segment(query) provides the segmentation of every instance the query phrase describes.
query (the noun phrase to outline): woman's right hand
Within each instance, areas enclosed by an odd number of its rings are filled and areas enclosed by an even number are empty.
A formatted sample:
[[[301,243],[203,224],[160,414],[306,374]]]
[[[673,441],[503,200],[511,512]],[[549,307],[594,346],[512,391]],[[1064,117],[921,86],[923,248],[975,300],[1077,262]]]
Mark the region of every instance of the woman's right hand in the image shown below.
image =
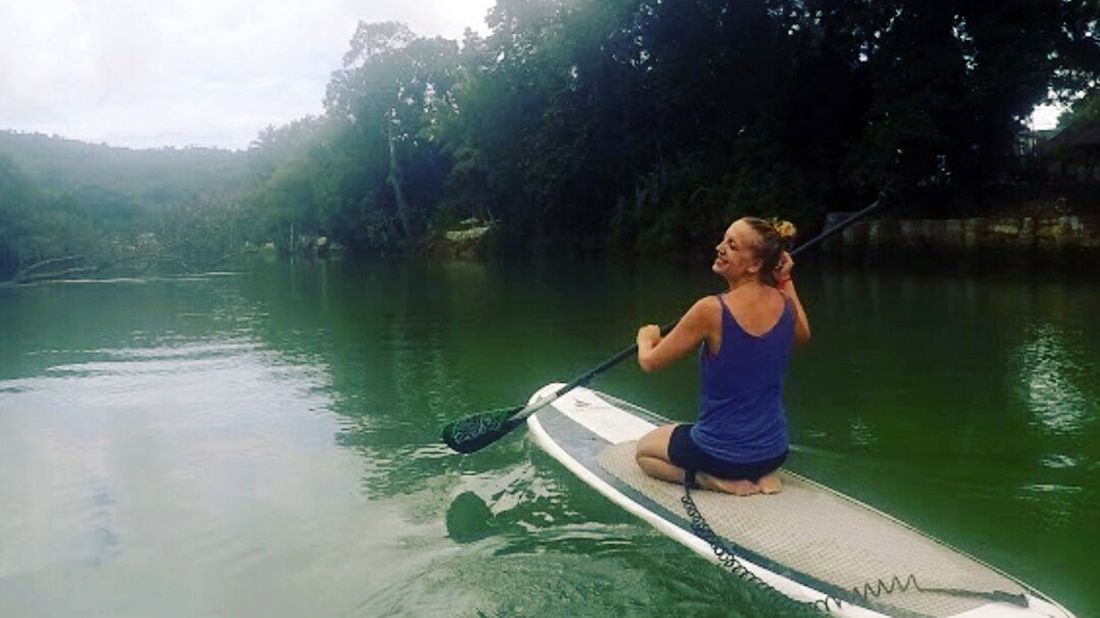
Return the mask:
[[[789,252],[783,252],[775,269],[775,277],[777,282],[782,282],[791,278],[791,272],[794,265],[794,261]]]
[[[661,335],[659,326],[652,324],[640,327],[636,337],[636,341],[640,349],[654,346],[661,340]]]

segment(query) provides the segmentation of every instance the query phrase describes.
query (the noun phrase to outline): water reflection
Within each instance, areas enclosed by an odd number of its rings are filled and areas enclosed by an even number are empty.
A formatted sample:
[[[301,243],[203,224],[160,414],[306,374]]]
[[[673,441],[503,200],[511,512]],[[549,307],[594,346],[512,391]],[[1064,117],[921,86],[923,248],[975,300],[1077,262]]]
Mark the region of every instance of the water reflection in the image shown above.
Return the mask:
[[[448,536],[457,543],[464,544],[482,540],[494,535],[522,532],[523,528],[508,516],[508,510],[496,516],[479,495],[471,491],[465,491],[455,497],[448,508],[445,519],[445,523]]]
[[[218,614],[295,615],[340,613],[361,593],[360,572],[338,577],[326,565],[347,543],[344,535],[388,519],[384,512],[372,511],[372,522],[361,521],[362,499],[354,490],[362,473],[359,458],[332,445],[338,419],[325,412],[331,405],[329,372],[316,353],[289,355],[256,334],[265,314],[238,292],[236,279],[193,279],[131,285],[51,285],[6,291],[0,301],[4,321],[0,368],[0,615],[214,615]],[[294,573],[283,582],[287,594],[256,594],[281,573]],[[314,593],[324,581],[341,592],[319,602]],[[294,603],[295,588],[308,603]]]
[[[605,518],[608,511],[598,494],[586,487],[572,487],[568,476],[557,477],[551,468],[549,473],[536,473],[547,495],[522,497],[517,501],[508,500],[508,491],[491,494],[486,500],[472,490],[456,495],[446,513],[447,537],[464,549],[452,558],[441,583],[451,590],[476,590],[481,600],[469,601],[474,615],[510,616],[523,615],[583,615],[648,616],[659,606],[675,607],[675,612],[703,616],[757,616],[774,615],[770,600],[742,587],[724,585],[725,579],[719,570],[707,566],[672,542],[628,517]],[[427,577],[438,577],[440,570],[433,569]]]
[[[87,352],[88,357],[117,359],[71,363],[45,368],[41,376],[15,380],[19,387],[0,394],[0,467],[8,472],[0,493],[0,502],[27,510],[19,520],[0,523],[19,527],[19,532],[6,536],[4,566],[16,572],[43,558],[49,560],[70,556],[98,563],[118,554],[123,547],[148,540],[129,512],[118,513],[119,503],[151,509],[164,518],[160,523],[179,533],[197,522],[185,513],[252,511],[266,502],[271,506],[312,490],[316,479],[305,475],[316,467],[298,465],[329,444],[335,427],[322,418],[280,414],[288,403],[324,410],[322,373],[309,366],[281,366],[258,352],[257,342],[226,341],[223,347],[206,340],[193,346],[180,345],[174,353],[162,346],[146,349],[97,347]],[[72,349],[64,354],[70,358],[83,353]]]
[[[1077,383],[1083,376],[1084,370],[1067,351],[1062,333],[1054,326],[1045,322],[1032,326],[1018,351],[1019,381],[1025,403],[1038,427],[1046,433],[1054,435],[1072,435],[1080,432],[1084,424],[1095,420],[1095,400],[1090,400]]]

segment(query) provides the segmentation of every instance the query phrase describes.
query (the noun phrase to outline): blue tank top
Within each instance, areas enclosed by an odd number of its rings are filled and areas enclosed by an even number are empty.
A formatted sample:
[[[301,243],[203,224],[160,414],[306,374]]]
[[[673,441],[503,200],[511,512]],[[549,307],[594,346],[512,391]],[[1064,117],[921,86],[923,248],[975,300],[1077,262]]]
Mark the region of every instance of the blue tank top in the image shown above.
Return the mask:
[[[699,417],[691,432],[691,437],[700,449],[713,456],[734,463],[751,463],[779,456],[788,449],[787,425],[782,398],[782,391],[794,336],[794,317],[790,302],[786,302],[779,321],[769,331],[758,337],[746,333],[736,321],[719,294],[722,311],[722,336],[718,355],[711,356],[704,341],[700,351],[700,394]]]

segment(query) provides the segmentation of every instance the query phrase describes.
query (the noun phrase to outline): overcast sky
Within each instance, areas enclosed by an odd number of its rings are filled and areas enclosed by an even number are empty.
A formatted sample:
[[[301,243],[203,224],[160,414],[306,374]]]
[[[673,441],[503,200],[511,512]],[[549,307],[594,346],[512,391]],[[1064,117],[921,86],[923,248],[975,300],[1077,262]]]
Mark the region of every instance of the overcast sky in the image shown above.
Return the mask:
[[[458,40],[467,26],[486,33],[484,17],[495,0],[0,0],[0,128],[45,133],[120,146],[147,147],[194,145],[245,148],[262,128],[319,112],[330,73],[337,68],[359,21],[403,20],[419,35],[439,35]],[[1058,112],[1049,108],[1035,115],[1035,128],[1053,126]]]
[[[487,33],[484,19],[495,0],[0,0],[0,128],[57,134],[82,140],[134,147],[181,146],[194,145],[245,148],[262,128],[320,112],[325,87],[333,70],[337,69],[358,21],[404,21],[419,35],[460,39],[466,26]]]

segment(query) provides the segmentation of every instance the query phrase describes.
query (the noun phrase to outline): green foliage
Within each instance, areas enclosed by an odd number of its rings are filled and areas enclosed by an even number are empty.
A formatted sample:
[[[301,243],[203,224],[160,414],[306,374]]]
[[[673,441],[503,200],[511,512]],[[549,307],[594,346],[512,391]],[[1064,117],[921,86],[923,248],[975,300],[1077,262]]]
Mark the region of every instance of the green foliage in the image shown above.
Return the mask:
[[[49,200],[29,176],[23,173],[11,157],[0,153],[0,280],[8,279],[25,266],[50,257],[86,253],[96,248],[105,234],[94,225],[88,216],[70,200]],[[96,196],[109,203],[112,207],[121,205],[108,196]],[[111,218],[121,214],[119,209],[111,208]]]
[[[1091,91],[1079,99],[1069,108],[1060,114],[1058,120],[1058,128],[1063,129],[1075,126],[1084,126],[1100,122],[1100,88],[1094,87]]]
[[[6,279],[19,269],[22,260],[27,251],[26,244],[30,242],[30,219],[40,199],[30,181],[19,169],[11,157],[0,152],[0,280]]]

